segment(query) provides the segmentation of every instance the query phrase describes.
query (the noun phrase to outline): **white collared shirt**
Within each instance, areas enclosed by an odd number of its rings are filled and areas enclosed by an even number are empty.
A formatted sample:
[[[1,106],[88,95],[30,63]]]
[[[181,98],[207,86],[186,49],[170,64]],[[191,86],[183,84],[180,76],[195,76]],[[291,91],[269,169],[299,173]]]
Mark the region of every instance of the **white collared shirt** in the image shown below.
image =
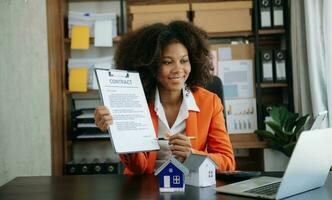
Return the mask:
[[[178,133],[183,133],[186,128],[186,120],[189,115],[189,111],[193,111],[198,112],[200,111],[197,105],[193,95],[190,91],[184,88],[182,90],[183,99],[176,119],[172,127],[169,127],[166,117],[165,112],[160,100],[159,91],[157,87],[155,95],[154,109],[158,117],[158,138],[164,138],[168,134],[172,135]],[[171,155],[170,149],[167,140],[161,140],[157,142],[160,144],[160,149],[157,154],[157,158],[156,162],[155,169],[158,169]]]

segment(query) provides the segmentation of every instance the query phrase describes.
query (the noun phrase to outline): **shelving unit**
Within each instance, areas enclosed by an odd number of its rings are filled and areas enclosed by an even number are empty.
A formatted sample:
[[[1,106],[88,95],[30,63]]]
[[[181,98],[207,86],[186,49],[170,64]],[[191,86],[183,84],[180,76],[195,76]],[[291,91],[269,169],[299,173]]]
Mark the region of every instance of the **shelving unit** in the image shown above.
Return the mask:
[[[265,148],[266,146],[266,142],[259,139],[255,134],[251,133],[246,133],[248,134],[231,134],[230,136],[232,143],[234,149],[240,149],[257,148]]]
[[[52,175],[61,175],[65,174],[65,165],[73,158],[74,144],[79,144],[83,143],[104,145],[109,144],[109,140],[92,140],[86,141],[82,140],[72,140],[68,137],[71,130],[71,123],[72,101],[73,98],[83,99],[86,98],[99,98],[98,91],[92,90],[86,93],[73,93],[68,91],[68,77],[67,63],[70,56],[70,46],[71,40],[68,36],[67,24],[68,17],[69,3],[97,3],[118,2],[120,9],[118,25],[118,34],[123,34],[125,29],[124,20],[124,0],[101,0],[97,1],[89,0],[47,0],[46,7],[47,5],[48,42],[49,46],[50,95],[51,101],[50,105],[52,115],[51,118],[52,150]],[[116,37],[112,40],[115,44],[119,41],[120,37]],[[94,43],[94,39],[90,37],[90,43]]]
[[[214,33],[208,33],[208,36],[211,38],[224,38],[241,37],[249,37],[253,36],[253,32],[249,31],[242,31],[238,32],[230,32]]]
[[[117,36],[113,38],[113,43],[118,43],[121,39],[121,37],[119,36]],[[65,38],[65,42],[66,44],[70,44],[71,43],[71,39],[69,38]],[[89,40],[90,44],[93,44],[94,42],[94,38],[90,38]]]
[[[256,76],[256,90],[257,102],[258,124],[258,129],[265,129],[264,120],[264,112],[263,107],[267,104],[272,105],[279,104],[283,104],[286,100],[289,111],[294,111],[293,98],[292,71],[291,51],[290,44],[290,34],[289,32],[290,28],[289,21],[290,23],[289,14],[289,4],[288,0],[284,1],[285,6],[284,13],[285,11],[284,20],[284,28],[268,29],[260,29],[259,26],[259,9],[258,11],[259,0],[253,0],[254,9],[253,22],[254,41],[256,52],[255,56]],[[262,47],[278,47],[276,48],[287,50],[286,57],[286,70],[287,78],[285,83],[265,83],[261,81],[261,71],[258,67],[262,64],[260,60],[259,52]],[[277,96],[282,98],[269,98],[269,96]],[[281,42],[283,42],[286,44],[283,48]],[[283,98],[287,96],[287,100]],[[279,36],[276,39],[275,36]],[[283,95],[286,93],[287,95]]]
[[[285,34],[286,30],[285,32],[285,29],[264,29],[262,30],[258,30],[258,34],[261,35],[272,35]]]
[[[259,84],[260,83],[256,84],[256,87],[265,88],[276,88],[280,87],[278,88],[284,87],[284,88],[288,87],[288,84],[286,83],[261,83]]]

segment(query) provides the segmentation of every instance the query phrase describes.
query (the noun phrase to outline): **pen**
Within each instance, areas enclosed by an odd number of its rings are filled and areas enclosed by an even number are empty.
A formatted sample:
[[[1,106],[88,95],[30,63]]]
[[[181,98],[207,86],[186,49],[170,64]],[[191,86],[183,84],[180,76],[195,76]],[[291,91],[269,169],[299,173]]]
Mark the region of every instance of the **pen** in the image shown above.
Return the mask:
[[[195,140],[197,138],[193,136],[188,136],[186,137],[190,140]],[[158,140],[168,140],[168,138],[158,138]]]

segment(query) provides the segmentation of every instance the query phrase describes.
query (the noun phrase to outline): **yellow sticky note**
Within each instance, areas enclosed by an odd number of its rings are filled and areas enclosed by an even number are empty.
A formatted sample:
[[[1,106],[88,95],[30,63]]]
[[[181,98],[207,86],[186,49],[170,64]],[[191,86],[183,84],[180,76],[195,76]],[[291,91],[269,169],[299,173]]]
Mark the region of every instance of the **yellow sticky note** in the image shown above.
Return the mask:
[[[81,67],[79,68],[70,68],[69,73],[69,91],[74,92],[87,92],[88,76],[88,68],[86,67]]]
[[[88,49],[89,47],[89,40],[90,30],[89,26],[73,26],[72,30],[71,43],[71,49]]]

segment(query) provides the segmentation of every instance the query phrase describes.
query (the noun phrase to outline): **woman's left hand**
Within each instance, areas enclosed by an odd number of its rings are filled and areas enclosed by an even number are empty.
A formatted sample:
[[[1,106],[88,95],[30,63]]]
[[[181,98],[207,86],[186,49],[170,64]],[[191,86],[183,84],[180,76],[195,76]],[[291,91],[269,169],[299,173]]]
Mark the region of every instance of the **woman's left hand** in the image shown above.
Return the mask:
[[[172,153],[179,161],[183,163],[186,159],[191,153],[191,144],[189,138],[186,137],[186,135],[180,133],[172,135],[168,138],[169,140],[170,149]]]

